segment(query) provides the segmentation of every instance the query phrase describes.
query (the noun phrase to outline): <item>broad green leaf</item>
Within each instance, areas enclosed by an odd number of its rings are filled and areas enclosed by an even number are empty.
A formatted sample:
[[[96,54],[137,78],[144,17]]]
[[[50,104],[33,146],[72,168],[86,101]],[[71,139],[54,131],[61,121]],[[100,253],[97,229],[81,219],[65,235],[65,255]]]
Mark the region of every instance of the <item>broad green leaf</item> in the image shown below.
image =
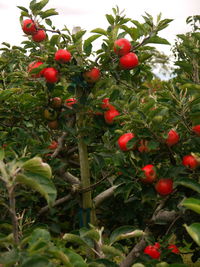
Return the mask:
[[[192,210],[198,213],[199,215],[200,213],[200,199],[190,198],[186,198],[188,199],[184,199],[181,203],[181,205],[186,207],[187,208]]]
[[[114,257],[118,256],[122,258],[123,259],[124,257],[122,252],[118,249],[114,247],[107,245],[102,245],[102,250],[105,255],[110,255]]]
[[[54,46],[59,43],[61,36],[62,35],[56,34],[58,35],[53,35],[50,40],[50,44],[53,46]]]
[[[84,43],[83,47],[84,51],[86,54],[86,55],[90,55],[92,49],[92,45],[91,43],[102,35],[98,34],[95,34],[97,35],[94,35],[85,40]]]
[[[39,267],[43,266],[47,267],[51,267],[55,266],[51,263],[49,261],[46,257],[38,255],[33,254],[35,255],[31,256],[30,256],[26,258],[25,256],[25,258],[22,265],[19,266],[24,267]]]
[[[107,32],[103,29],[99,28],[96,28],[94,29],[90,32],[95,33],[107,36]]]
[[[31,246],[35,244],[36,241],[37,243],[38,239],[46,241],[48,243],[50,242],[51,238],[50,233],[45,229],[39,228],[38,228],[34,229],[34,230],[28,238],[27,240],[30,247]]]
[[[132,226],[124,226],[120,227],[114,230],[111,234],[110,238],[110,242],[113,243],[119,240],[125,239],[129,238],[142,236],[145,233],[141,230],[134,230],[136,229]]]
[[[200,193],[200,184],[196,181],[191,179],[185,178],[179,178],[181,179],[177,179],[174,183],[175,186],[180,186],[178,185],[184,186],[193,190],[199,193]]]
[[[69,259],[71,264],[72,264],[72,267],[88,267],[88,264],[86,264],[82,257],[78,254],[73,251],[73,250],[66,248],[67,249],[63,250],[65,254],[66,254]]]
[[[84,238],[89,238],[96,241],[99,241],[100,237],[100,236],[99,232],[95,229],[91,229],[89,230],[82,235],[80,236]]]
[[[34,11],[38,10],[39,11],[43,9],[47,4],[49,1],[50,0],[43,0],[39,2],[34,4],[32,8]]]
[[[170,45],[170,44],[166,39],[156,36],[151,37],[149,40],[148,39],[146,43],[152,43],[161,44]]]
[[[52,173],[51,168],[47,163],[44,163],[40,157],[35,157],[31,159],[26,161],[22,166],[23,170],[36,174],[38,174],[45,177],[50,179],[52,177]]]
[[[20,9],[23,10],[23,11],[28,13],[28,9],[24,8],[26,7],[20,6],[16,6]]]
[[[52,205],[55,201],[57,194],[56,189],[52,181],[48,178],[39,174],[26,171],[22,173],[17,175],[16,180],[16,181],[29,187],[35,190],[41,194],[46,200],[48,204],[48,205],[52,206]]]
[[[109,25],[113,25],[115,20],[114,21],[114,17],[112,15],[106,14],[107,21],[111,24]]]
[[[49,9],[43,12],[40,12],[40,15],[42,19],[55,15],[58,15],[58,13],[54,8],[50,8],[52,9]]]
[[[80,236],[73,234],[68,233],[64,235],[63,238],[65,241],[81,245],[87,245],[81,238]]]
[[[188,227],[185,223],[184,226],[186,229],[188,233],[197,244],[199,247],[200,245],[200,223],[194,223],[192,224],[189,226]]]

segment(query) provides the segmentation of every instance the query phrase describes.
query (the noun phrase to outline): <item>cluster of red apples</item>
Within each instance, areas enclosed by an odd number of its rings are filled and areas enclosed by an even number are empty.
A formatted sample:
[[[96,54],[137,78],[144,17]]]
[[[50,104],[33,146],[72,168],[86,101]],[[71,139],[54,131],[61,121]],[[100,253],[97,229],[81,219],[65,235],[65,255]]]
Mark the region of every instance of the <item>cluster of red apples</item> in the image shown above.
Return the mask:
[[[155,188],[156,192],[160,194],[161,196],[165,196],[171,194],[173,191],[173,180],[170,178],[162,178],[157,181],[158,176],[157,178],[156,170],[155,166],[152,164],[148,164],[142,168],[142,182],[146,184],[154,184],[155,182]],[[128,145],[127,147],[129,141],[134,139],[135,138],[135,134],[129,132],[124,134],[120,136],[118,140],[118,144],[119,148],[123,151],[134,150],[138,147],[134,144],[132,148],[128,148]],[[196,169],[199,165],[199,161],[198,157],[191,153],[190,155],[185,155],[182,159],[182,164],[186,167],[192,170]],[[169,147],[171,147],[175,145],[179,142],[180,138],[178,133],[174,130],[173,129],[168,132],[167,137],[163,142]],[[141,151],[141,141],[139,146],[138,149],[141,152],[148,152],[149,150],[147,145],[148,141],[144,140],[142,140],[142,144],[143,148]],[[200,125],[195,125],[197,126],[192,127],[192,131],[197,135],[200,136]]]
[[[157,242],[153,245],[149,245],[144,249],[144,253],[148,255],[152,258],[155,259],[159,259],[161,255],[161,248],[160,243]],[[171,244],[166,248],[169,249],[172,253],[176,254],[179,254],[180,252],[177,246],[173,244]]]
[[[30,35],[32,36],[32,40],[36,42],[41,42],[46,39],[46,34],[45,30],[41,29],[38,29],[38,27],[36,23],[32,20],[30,19],[26,19],[25,21],[24,19],[22,26],[22,30],[23,30],[25,34]]]

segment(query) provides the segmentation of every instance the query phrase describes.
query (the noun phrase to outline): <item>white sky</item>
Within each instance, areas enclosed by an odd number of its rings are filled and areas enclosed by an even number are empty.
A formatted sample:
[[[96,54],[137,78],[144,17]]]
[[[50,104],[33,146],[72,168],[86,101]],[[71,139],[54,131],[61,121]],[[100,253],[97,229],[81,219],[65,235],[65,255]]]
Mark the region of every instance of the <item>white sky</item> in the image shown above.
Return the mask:
[[[185,22],[186,18],[191,15],[195,15],[200,14],[200,0],[131,0],[102,0],[98,1],[92,0],[72,0],[68,1],[60,0],[50,0],[47,6],[49,8],[56,8],[60,15],[52,17],[54,25],[61,29],[65,24],[70,30],[75,26],[79,26],[88,31],[98,27],[106,28],[108,24],[104,14],[112,14],[112,7],[119,6],[120,10],[125,9],[125,14],[129,17],[143,22],[142,15],[145,15],[145,11],[149,13],[155,18],[161,11],[162,15],[162,18],[170,18],[174,20],[169,27],[160,32],[160,36],[166,38],[173,44],[176,34],[183,33],[189,30]],[[0,44],[4,41],[12,44],[13,45],[20,45],[20,42],[26,39],[23,35],[19,22],[20,10],[15,6],[19,5],[28,8],[30,1],[28,0],[0,0],[0,23],[1,27]],[[166,53],[170,55],[170,46],[163,45],[158,48]]]

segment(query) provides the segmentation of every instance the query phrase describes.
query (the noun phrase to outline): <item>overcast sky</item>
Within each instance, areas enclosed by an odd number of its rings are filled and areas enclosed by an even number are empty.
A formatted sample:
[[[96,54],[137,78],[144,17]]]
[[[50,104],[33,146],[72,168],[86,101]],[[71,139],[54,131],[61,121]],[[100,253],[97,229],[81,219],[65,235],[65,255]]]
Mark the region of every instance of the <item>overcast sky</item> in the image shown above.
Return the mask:
[[[146,12],[150,13],[154,18],[161,12],[163,18],[169,18],[174,19],[170,26],[162,31],[160,35],[165,38],[166,38],[173,44],[176,34],[185,32],[189,29],[186,25],[185,21],[188,16],[192,15],[196,15],[200,13],[200,0],[137,0],[101,0],[97,1],[91,0],[72,0],[68,1],[60,0],[50,0],[47,8],[55,8],[59,13],[59,15],[52,18],[54,25],[61,29],[65,24],[70,30],[75,26],[80,26],[87,31],[99,27],[106,28],[108,25],[104,14],[112,14],[112,7],[119,6],[120,10],[124,9],[127,16],[140,21],[143,22],[142,16]],[[19,21],[20,11],[17,7],[17,5],[23,6],[27,8],[29,5],[30,0],[0,0],[0,23],[1,27],[0,44],[4,41],[12,44],[13,45],[18,45],[27,38],[23,36]],[[170,53],[170,46],[159,46],[160,50],[168,54]]]

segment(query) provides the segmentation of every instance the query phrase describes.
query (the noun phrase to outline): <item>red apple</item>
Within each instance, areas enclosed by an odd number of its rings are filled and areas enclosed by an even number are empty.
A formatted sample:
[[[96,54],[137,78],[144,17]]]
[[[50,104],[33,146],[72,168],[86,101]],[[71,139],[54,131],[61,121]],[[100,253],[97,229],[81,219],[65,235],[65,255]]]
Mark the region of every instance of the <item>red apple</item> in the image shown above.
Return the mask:
[[[127,144],[130,140],[134,138],[136,136],[132,133],[127,133],[123,134],[123,135],[119,137],[118,142],[119,147],[122,151],[126,151],[131,150],[127,148]],[[134,145],[133,149],[135,147]]]
[[[46,32],[43,30],[38,30],[37,32],[32,35],[32,39],[36,42],[41,42],[46,39]]]
[[[115,54],[120,55],[118,56],[122,56],[130,52],[131,47],[131,43],[126,39],[124,38],[123,38],[116,40],[114,43],[114,50]]]
[[[55,97],[51,99],[50,103],[51,107],[56,108],[54,109],[61,108],[62,104],[62,99],[59,97]]]
[[[198,164],[198,162],[196,158],[194,156],[190,155],[187,155],[183,157],[182,164],[186,167],[191,168],[189,169],[193,169],[197,168]]]
[[[67,50],[63,49],[59,49],[55,54],[54,58],[55,60],[60,62],[61,63],[66,63],[70,61],[71,59],[71,53]]]
[[[115,109],[110,109],[105,112],[104,113],[104,117],[107,124],[113,124],[114,122],[115,117],[120,115],[120,113]]]
[[[32,35],[33,34],[37,31],[35,22],[34,21],[30,19],[27,19],[23,21],[22,24],[22,29],[24,33],[28,35]]]
[[[38,62],[35,61],[33,62],[31,62],[28,66],[28,73],[30,73],[33,69],[37,68],[44,63],[40,61],[36,61]],[[38,78],[42,76],[42,74],[43,70],[42,69],[39,73],[35,74],[31,74],[31,77]]]
[[[137,66],[139,61],[138,62],[138,58],[136,54],[132,52],[129,52],[129,53],[121,57],[119,61],[119,65],[122,69],[127,70],[132,69]]]
[[[89,83],[94,83],[100,79],[101,74],[99,69],[95,67],[90,70],[85,72],[84,72],[83,76],[85,80]]]
[[[144,253],[149,255],[151,258],[155,259],[159,259],[161,254],[155,246],[151,245],[147,246],[144,250]]]
[[[48,149],[53,150],[55,150],[58,146],[58,142],[53,140],[49,146],[48,145]]]
[[[199,136],[200,136],[200,125],[197,125],[192,127],[192,131]]]
[[[104,109],[109,108],[109,98],[104,98],[102,101],[101,108]]]
[[[172,193],[173,189],[173,180],[169,178],[167,178],[163,179],[165,178],[161,179],[156,183],[155,188],[158,193],[163,196],[168,195],[171,193]]]
[[[54,130],[58,129],[58,127],[59,125],[57,120],[53,120],[55,121],[50,121],[48,122],[48,126],[50,129],[54,129]]]
[[[172,252],[176,254],[179,254],[180,252],[177,246],[173,244],[170,244],[168,247],[169,250],[170,248],[171,252]]]
[[[51,67],[47,67],[49,68],[44,68],[46,69],[42,72],[44,73],[42,73],[46,80],[46,82],[51,83],[56,83],[58,80],[58,72],[55,68]]]
[[[68,107],[73,107],[71,106],[77,103],[77,99],[75,98],[69,98],[71,99],[66,99],[65,101],[65,105]]]
[[[179,135],[175,130],[171,130],[168,132],[168,136],[166,140],[166,144],[169,146],[172,146],[176,144],[177,142],[178,144],[179,139]]]
[[[147,183],[153,183],[156,179],[156,173],[154,165],[150,164],[147,165],[142,168],[142,171],[144,171],[144,179],[143,177],[142,182]]]

